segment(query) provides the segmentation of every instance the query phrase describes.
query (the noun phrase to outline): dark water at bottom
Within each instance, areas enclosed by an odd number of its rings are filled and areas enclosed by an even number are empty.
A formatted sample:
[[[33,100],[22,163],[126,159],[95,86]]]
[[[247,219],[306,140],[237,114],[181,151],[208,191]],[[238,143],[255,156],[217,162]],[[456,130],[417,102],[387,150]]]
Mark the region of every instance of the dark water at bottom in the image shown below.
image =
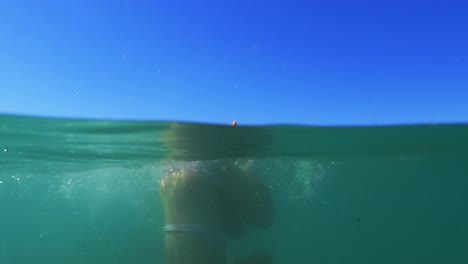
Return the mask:
[[[275,263],[468,263],[468,143],[466,126],[366,128],[325,128],[251,127],[225,133],[225,127],[198,125],[189,126],[183,130],[194,137],[168,137],[164,133],[171,130],[171,124],[62,120],[2,116],[0,127],[0,263],[10,264],[37,263],[51,264],[60,263],[163,263],[163,215],[158,190],[159,181],[167,171],[187,161],[181,160],[240,158],[253,160],[261,178],[271,190],[276,210],[273,226],[266,230],[249,232],[246,238],[228,242],[229,254],[233,259],[260,248],[270,253]],[[218,146],[220,142],[227,142],[223,148]]]

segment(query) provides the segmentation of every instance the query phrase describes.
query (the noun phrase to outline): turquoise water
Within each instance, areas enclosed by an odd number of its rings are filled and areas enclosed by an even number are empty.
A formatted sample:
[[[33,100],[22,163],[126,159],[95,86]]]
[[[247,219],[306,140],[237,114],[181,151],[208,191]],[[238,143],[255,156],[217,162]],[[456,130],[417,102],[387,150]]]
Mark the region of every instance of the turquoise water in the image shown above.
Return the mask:
[[[136,122],[51,119],[2,115],[0,119],[0,263],[12,264],[33,263],[163,263],[162,209],[158,193],[158,184],[165,172],[192,160],[253,159],[262,179],[272,191],[276,212],[273,226],[267,230],[250,232],[246,238],[228,242],[230,256],[236,258],[259,248],[269,252],[276,263],[468,263],[468,129],[468,125],[433,125],[378,127],[325,127],[285,126],[235,127],[195,124],[181,124],[158,122]]]

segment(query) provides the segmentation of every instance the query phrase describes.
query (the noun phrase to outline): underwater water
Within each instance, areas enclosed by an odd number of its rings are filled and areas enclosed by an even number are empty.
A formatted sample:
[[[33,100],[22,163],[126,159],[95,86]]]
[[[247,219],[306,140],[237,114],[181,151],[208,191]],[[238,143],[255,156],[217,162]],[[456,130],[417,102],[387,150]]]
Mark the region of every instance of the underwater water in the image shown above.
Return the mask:
[[[260,171],[259,175],[272,192],[276,212],[273,224],[269,229],[250,233],[247,238],[228,242],[230,256],[242,256],[253,250],[262,249],[271,254],[274,263],[468,263],[468,125],[435,125],[371,127],[241,126],[237,127],[156,122],[134,122],[55,119],[1,115],[0,124],[0,264],[46,263],[50,264],[77,263],[163,263],[162,207],[158,192],[159,182],[167,171],[195,160],[250,159]]]

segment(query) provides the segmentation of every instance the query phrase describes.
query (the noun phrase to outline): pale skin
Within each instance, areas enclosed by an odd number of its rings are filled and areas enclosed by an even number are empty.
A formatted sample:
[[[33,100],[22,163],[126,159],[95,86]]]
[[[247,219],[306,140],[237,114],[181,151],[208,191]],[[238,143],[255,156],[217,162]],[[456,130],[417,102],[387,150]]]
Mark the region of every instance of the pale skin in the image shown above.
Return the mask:
[[[164,209],[164,219],[165,225],[172,224],[196,224],[206,226],[219,226],[221,219],[217,210],[218,202],[215,183],[208,177],[197,177],[194,172],[186,171],[178,171],[165,176],[161,182],[160,193]],[[223,245],[217,243],[208,237],[187,233],[181,233],[179,234],[165,234],[165,247],[167,264],[176,264],[191,263],[195,264],[210,263],[227,263],[227,259],[226,250]]]
[[[273,205],[269,189],[260,180],[252,169],[236,165],[230,160],[220,161],[209,167],[210,175],[206,175],[201,171],[186,169],[172,172],[164,176],[160,184],[160,195],[164,210],[164,219],[165,225],[194,224],[210,227],[221,227],[229,237],[236,238],[241,237],[245,232],[247,226],[266,228],[270,226],[273,218]],[[190,233],[165,233],[165,246],[166,264],[228,264],[227,250],[223,241],[216,238]],[[238,263],[269,263],[267,262],[249,261],[245,258]],[[250,259],[255,260],[259,257]]]

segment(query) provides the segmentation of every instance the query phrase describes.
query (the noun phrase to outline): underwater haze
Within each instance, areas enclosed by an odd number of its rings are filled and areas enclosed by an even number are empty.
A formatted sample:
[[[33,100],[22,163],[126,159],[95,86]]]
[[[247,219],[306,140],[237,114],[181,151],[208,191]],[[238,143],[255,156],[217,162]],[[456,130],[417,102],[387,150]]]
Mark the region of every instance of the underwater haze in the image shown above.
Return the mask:
[[[440,125],[361,127],[255,126],[235,127],[189,123],[104,121],[66,119],[50,119],[34,117],[0,115],[0,264],[39,263],[43,264],[82,263],[118,264],[123,263],[147,264],[163,262],[163,223],[162,206],[159,196],[159,181],[169,171],[188,162],[205,160],[238,159],[252,159],[273,196],[276,212],[272,227],[263,231],[251,232],[246,240],[228,241],[230,257],[243,256],[254,250],[263,250],[272,255],[273,263],[413,263],[468,263],[468,210],[468,125]],[[169,133],[175,126],[185,133],[176,136]]]

